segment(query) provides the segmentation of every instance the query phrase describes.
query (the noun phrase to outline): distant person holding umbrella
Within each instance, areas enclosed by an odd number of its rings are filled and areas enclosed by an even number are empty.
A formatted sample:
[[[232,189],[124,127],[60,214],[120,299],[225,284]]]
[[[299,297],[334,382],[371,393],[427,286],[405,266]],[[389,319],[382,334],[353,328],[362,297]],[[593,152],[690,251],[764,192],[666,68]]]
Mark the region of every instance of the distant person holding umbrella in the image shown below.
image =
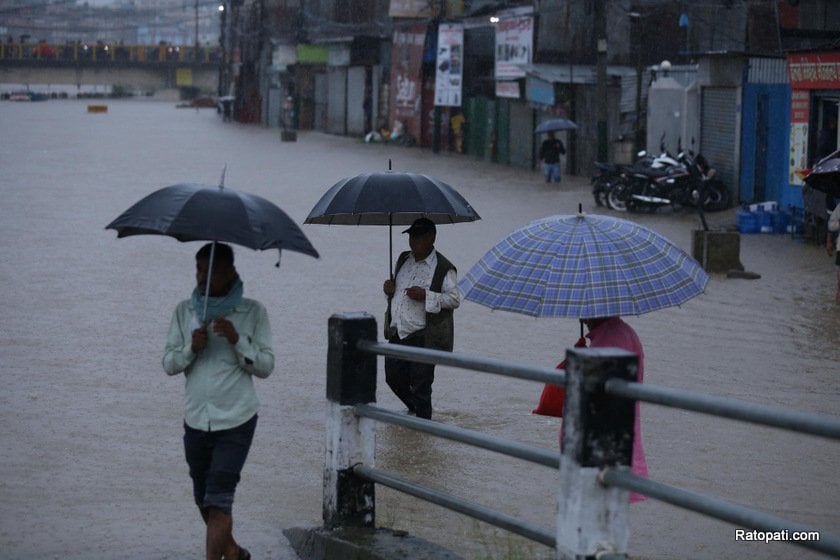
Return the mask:
[[[166,342],[163,364],[166,374],[175,375],[184,372],[186,380],[184,435],[185,454],[193,484],[194,498],[207,528],[207,559],[246,560],[250,558],[249,552],[238,545],[233,536],[232,506],[235,491],[255,433],[259,404],[254,388],[253,377],[267,378],[274,368],[271,332],[266,310],[261,303],[243,297],[243,284],[234,266],[233,250],[229,245],[218,243],[204,245],[196,254],[196,285],[191,297],[179,303],[174,312]]]
[[[452,351],[454,339],[453,310],[460,306],[460,293],[457,286],[457,272],[455,266],[435,249],[436,229],[435,223],[426,218],[418,218],[404,233],[408,233],[410,250],[399,255],[396,262],[394,276],[384,282],[383,290],[388,298],[388,306],[386,314],[386,337],[390,343]],[[395,394],[405,404],[409,411],[420,418],[432,419],[432,386],[434,379],[434,364],[425,364],[394,358],[385,358],[386,382]]]
[[[547,132],[548,137],[542,142],[539,153],[539,159],[542,161],[543,175],[547,183],[553,182],[560,183],[561,179],[561,171],[560,156],[565,154],[565,148],[561,140],[555,137],[555,131]]]

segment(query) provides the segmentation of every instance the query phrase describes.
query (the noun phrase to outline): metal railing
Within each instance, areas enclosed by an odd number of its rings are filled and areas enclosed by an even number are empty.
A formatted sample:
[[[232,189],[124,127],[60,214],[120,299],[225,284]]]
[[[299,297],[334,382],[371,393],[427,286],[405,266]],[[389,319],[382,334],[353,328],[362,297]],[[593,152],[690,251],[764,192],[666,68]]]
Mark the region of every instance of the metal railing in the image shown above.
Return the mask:
[[[375,527],[375,484],[380,484],[491,524],[556,549],[557,558],[626,558],[629,535],[627,516],[630,491],[756,531],[817,536],[816,540],[779,539],[840,558],[840,536],[737,504],[630,474],[636,400],[818,436],[840,441],[840,420],[780,408],[636,383],[637,356],[618,349],[568,349],[566,371],[535,367],[491,359],[376,342],[376,320],[367,313],[348,313],[330,317],[327,374],[328,419],[323,512],[325,527]],[[566,387],[562,452],[556,453],[473,431],[398,414],[370,405],[375,402],[377,355],[473,370]],[[550,532],[508,515],[416,483],[375,468],[375,422],[394,424],[478,447],[559,470],[557,531]],[[579,500],[563,499],[574,494]]]
[[[45,43],[0,43],[0,63],[10,64],[47,65],[139,65],[184,64],[209,65],[218,65],[221,59],[221,47],[204,47],[168,45],[135,45],[92,43],[49,44]]]

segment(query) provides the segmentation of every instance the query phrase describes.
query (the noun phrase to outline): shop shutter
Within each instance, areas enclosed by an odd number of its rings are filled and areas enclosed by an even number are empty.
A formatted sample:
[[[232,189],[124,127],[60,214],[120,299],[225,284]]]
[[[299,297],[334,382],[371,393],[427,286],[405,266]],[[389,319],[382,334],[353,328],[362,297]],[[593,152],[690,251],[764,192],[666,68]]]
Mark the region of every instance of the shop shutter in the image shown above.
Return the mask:
[[[346,96],[347,94],[347,127],[346,134],[353,136],[363,136],[365,132],[365,115],[364,108],[366,77],[366,69],[362,65],[348,68]]]
[[[347,133],[347,115],[346,111],[347,95],[347,67],[329,67],[328,74],[327,132],[334,134],[343,135]]]
[[[738,186],[736,176],[738,149],[739,144],[736,135],[736,127],[737,93],[735,88],[723,88],[707,87],[702,89],[701,114],[701,136],[699,146],[699,150],[717,171],[718,176],[731,193],[738,193]],[[690,138],[688,142],[683,142],[684,147],[690,146]]]
[[[535,126],[534,121],[534,110],[523,101],[518,100],[510,103],[510,153],[509,160],[511,165],[530,169],[533,165],[535,136],[533,132]]]

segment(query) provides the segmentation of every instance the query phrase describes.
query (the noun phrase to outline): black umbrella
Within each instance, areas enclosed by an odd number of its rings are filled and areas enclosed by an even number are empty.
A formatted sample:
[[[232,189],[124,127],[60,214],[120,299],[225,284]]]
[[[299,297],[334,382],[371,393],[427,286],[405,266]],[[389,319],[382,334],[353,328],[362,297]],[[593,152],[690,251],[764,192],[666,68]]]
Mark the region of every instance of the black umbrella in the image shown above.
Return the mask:
[[[425,217],[438,224],[475,221],[481,218],[467,201],[452,187],[432,177],[411,173],[389,172],[362,174],[342,179],[327,191],[313,208],[303,223],[312,224],[362,225],[409,225],[418,218]],[[389,264],[392,260],[393,249],[389,230]]]
[[[809,174],[804,179],[807,184],[813,188],[824,192],[833,197],[840,197],[840,149],[822,159],[814,166]]]
[[[544,121],[538,125],[534,132],[535,134],[551,132],[565,130],[576,129],[577,125],[572,121],[566,118],[557,118]]]
[[[209,264],[212,270],[215,242],[230,242],[256,250],[276,249],[295,251],[318,258],[318,253],[295,222],[284,212],[271,202],[258,196],[218,186],[187,183],[169,186],[154,192],[140,200],[105,227],[118,231],[118,238],[149,234],[170,236],[182,242],[203,240],[214,242]],[[205,293],[209,293],[209,273],[208,286]]]

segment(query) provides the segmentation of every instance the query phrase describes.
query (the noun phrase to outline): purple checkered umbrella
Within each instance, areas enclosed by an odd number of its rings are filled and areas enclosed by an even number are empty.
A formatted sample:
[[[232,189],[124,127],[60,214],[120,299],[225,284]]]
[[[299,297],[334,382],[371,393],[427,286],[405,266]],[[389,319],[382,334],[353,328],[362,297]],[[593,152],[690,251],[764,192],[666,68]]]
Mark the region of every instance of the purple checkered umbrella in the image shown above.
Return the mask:
[[[657,233],[634,222],[606,216],[577,214],[553,216],[538,220],[511,233],[483,256],[458,284],[468,300],[496,309],[543,317],[592,318],[640,314],[680,304],[704,291],[708,276],[698,263],[684,251]]]

